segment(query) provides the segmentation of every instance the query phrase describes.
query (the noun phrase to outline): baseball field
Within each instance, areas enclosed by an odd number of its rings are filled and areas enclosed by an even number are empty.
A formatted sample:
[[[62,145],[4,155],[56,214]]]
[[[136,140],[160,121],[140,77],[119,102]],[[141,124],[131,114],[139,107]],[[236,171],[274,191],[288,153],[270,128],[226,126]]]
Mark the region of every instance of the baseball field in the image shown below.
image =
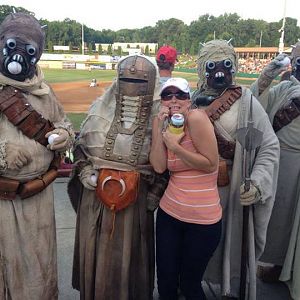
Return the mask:
[[[68,70],[62,69],[58,70],[54,69],[43,69],[46,81],[50,84],[64,108],[65,111],[74,125],[75,130],[78,130],[80,125],[93,101],[104,93],[106,88],[111,84],[116,75],[116,70]],[[192,89],[195,89],[197,84],[197,73],[172,72],[174,77],[182,77],[188,80]],[[249,85],[253,80],[253,78],[238,78],[238,83],[240,84]],[[90,87],[91,80],[96,78],[97,84],[95,87]]]

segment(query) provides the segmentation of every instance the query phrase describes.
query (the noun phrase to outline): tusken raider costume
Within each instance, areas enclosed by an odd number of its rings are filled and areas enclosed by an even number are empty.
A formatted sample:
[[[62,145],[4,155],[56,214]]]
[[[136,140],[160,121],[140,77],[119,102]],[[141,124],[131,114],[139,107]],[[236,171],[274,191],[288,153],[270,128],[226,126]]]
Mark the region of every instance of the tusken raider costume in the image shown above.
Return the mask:
[[[269,117],[280,143],[280,163],[278,181],[278,186],[274,205],[267,233],[266,247],[260,261],[273,264],[275,267],[259,267],[259,274],[265,282],[275,281],[279,279],[287,284],[290,290],[291,297],[294,299],[300,299],[300,289],[299,285],[300,275],[299,247],[300,239],[299,227],[300,221],[300,192],[299,188],[300,184],[299,180],[300,164],[300,139],[299,135],[300,123],[300,41],[293,46],[291,57],[292,71],[289,80],[283,81],[276,85],[271,85],[273,79],[283,71],[283,67],[281,63],[285,56],[283,53],[279,55],[265,67],[257,80],[251,87],[251,88],[265,109]]]
[[[213,40],[203,45],[200,50],[198,61],[198,86],[192,97],[194,105],[205,109],[214,125],[218,143],[220,159],[219,170],[219,191],[223,213],[223,229],[221,241],[204,274],[204,279],[210,282],[221,284],[221,292],[223,297],[238,297],[240,292],[241,256],[242,240],[243,206],[249,206],[249,216],[247,240],[248,244],[248,254],[247,258],[248,264],[246,298],[251,299],[256,299],[256,262],[262,253],[265,244],[266,232],[274,201],[278,170],[279,150],[279,143],[266,114],[261,106],[248,89],[234,84],[234,78],[238,68],[236,54],[233,47],[229,42],[222,40]],[[246,128],[249,120],[251,103],[254,128],[263,132],[262,141],[259,147],[251,152],[252,169],[251,176],[250,190],[245,192],[243,163],[245,152],[242,146],[237,140],[238,130],[242,128]]]
[[[154,280],[154,211],[165,188],[164,178],[155,174],[149,162],[149,155],[151,139],[152,117],[157,114],[160,101],[158,68],[148,57],[140,55],[132,55],[119,61],[117,69],[117,78],[103,96],[96,99],[90,109],[87,117],[82,125],[79,137],[75,144],[74,152],[76,165],[73,176],[69,184],[69,192],[73,206],[77,212],[77,219],[73,271],[73,287],[79,290],[82,298],[86,299],[117,299],[121,300],[152,299]]]
[[[71,146],[74,137],[71,125],[67,119],[51,88],[45,83],[43,74],[37,64],[43,51],[45,34],[37,20],[33,16],[22,13],[13,13],[5,18],[0,27],[0,242],[0,299],[20,299],[24,300],[57,299],[56,233],[54,212],[52,183],[57,175],[57,169],[60,163],[61,153]],[[53,144],[49,145],[47,139],[53,132],[59,135]]]

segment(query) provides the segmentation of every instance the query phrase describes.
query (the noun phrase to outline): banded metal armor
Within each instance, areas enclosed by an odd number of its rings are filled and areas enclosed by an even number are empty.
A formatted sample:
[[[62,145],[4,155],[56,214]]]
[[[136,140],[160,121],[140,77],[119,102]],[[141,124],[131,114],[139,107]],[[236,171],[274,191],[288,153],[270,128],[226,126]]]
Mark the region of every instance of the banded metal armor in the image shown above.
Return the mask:
[[[91,155],[96,168],[109,167],[123,170],[130,169],[138,165],[148,164],[148,157],[150,148],[152,119],[153,114],[159,104],[159,99],[157,96],[157,68],[153,62],[145,56],[139,55],[132,55],[125,58],[119,62],[117,71],[119,76],[116,81],[97,104],[91,110],[88,119],[95,119],[94,125],[87,126],[83,125],[81,135],[84,135],[85,143],[84,148],[88,149],[87,156]],[[108,163],[112,161],[116,163]]]

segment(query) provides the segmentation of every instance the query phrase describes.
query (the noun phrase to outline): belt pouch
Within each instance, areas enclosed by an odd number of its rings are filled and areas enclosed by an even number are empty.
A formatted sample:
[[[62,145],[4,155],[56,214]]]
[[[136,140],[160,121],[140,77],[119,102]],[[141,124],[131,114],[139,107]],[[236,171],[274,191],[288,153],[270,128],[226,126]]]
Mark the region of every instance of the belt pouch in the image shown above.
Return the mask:
[[[136,171],[123,171],[108,169],[100,169],[99,175],[97,183],[96,194],[99,200],[111,210],[115,212],[121,210],[125,208],[136,201],[138,192],[140,173]]]
[[[217,184],[219,187],[226,186],[228,185],[230,181],[228,171],[226,160],[220,159],[219,162],[219,168],[218,173]]]

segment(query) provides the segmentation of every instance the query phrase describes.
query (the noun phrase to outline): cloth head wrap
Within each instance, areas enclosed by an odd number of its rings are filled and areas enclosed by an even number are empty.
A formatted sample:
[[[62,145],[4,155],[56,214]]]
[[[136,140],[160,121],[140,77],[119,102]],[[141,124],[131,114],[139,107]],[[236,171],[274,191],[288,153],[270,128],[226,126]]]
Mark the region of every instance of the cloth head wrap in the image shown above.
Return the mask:
[[[7,16],[0,25],[0,72],[6,76],[19,81],[23,81],[28,78],[32,78],[35,72],[36,65],[42,54],[44,48],[45,38],[45,34],[38,21],[31,15],[19,12],[17,13],[13,13]]]
[[[217,92],[207,86],[205,74],[206,70],[206,61],[221,61],[226,59],[230,59],[232,61],[233,67],[232,67],[235,72],[233,75],[237,72],[238,67],[238,63],[235,51],[232,45],[228,42],[224,40],[213,40],[208,42],[200,49],[198,58],[197,63],[197,70],[199,79],[198,82],[198,89],[204,92],[203,94],[213,95]]]

